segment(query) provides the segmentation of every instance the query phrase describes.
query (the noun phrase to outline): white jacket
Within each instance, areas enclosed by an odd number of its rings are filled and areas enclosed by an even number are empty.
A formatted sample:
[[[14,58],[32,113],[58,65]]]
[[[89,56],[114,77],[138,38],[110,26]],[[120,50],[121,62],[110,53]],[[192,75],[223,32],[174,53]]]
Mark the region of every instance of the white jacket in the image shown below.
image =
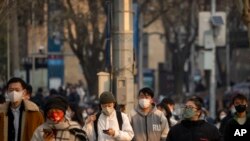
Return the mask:
[[[119,126],[115,110],[114,112],[112,112],[110,116],[107,116],[102,113],[100,115],[97,123],[98,131],[98,141],[129,141],[133,139],[134,133],[128,117],[126,114],[122,113],[123,124],[122,125],[122,130],[119,129]],[[94,128],[94,124],[95,123],[91,122],[87,124],[82,128],[84,129],[87,134],[89,141],[97,141],[96,138],[96,136]],[[104,130],[109,128],[113,128],[115,130],[115,134],[113,137],[103,133],[103,129]]]

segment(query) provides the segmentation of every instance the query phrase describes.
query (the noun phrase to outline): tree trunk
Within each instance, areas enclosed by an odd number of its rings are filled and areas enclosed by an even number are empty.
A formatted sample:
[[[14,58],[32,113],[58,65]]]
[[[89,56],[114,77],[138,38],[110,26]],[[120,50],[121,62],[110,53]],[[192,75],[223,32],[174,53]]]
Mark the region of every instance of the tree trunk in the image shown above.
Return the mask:
[[[184,96],[183,91],[184,74],[183,66],[184,64],[182,59],[182,55],[181,57],[180,53],[174,52],[173,55],[173,71],[175,79],[174,78],[175,90],[175,94],[179,101],[181,102]]]

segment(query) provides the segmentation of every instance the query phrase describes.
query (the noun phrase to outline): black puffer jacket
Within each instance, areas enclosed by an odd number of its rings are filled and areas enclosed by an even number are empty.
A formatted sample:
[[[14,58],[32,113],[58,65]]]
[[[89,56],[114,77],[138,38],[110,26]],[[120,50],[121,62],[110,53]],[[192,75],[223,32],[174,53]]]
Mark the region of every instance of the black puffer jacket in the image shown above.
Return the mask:
[[[203,120],[193,121],[188,120],[184,120],[180,123],[172,127],[169,132],[167,139],[167,141],[221,141],[222,139],[222,137],[216,127],[210,124]]]

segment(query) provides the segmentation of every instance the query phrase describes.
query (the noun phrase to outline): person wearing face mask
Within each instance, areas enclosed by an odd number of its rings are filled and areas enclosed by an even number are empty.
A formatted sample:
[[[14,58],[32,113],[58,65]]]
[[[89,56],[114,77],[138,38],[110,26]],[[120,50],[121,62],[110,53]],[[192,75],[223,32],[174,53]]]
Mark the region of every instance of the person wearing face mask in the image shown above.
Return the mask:
[[[237,141],[235,140],[245,141],[249,140],[250,136],[250,117],[247,112],[248,102],[247,97],[242,94],[239,93],[235,95],[232,101],[233,104],[235,108],[236,112],[233,118],[232,118],[226,123],[224,131],[224,141]],[[243,135],[242,131],[243,132],[246,131]]]
[[[134,133],[129,121],[128,117],[126,114],[119,111],[116,111],[115,106],[116,106],[116,102],[115,98],[111,92],[106,91],[101,94],[99,99],[100,101],[100,105],[101,111],[94,115],[92,115],[88,116],[85,122],[85,125],[83,129],[85,130],[88,136],[90,141],[129,141],[133,139]]]
[[[34,131],[38,126],[44,122],[44,119],[42,114],[39,110],[38,106],[34,103],[26,99],[24,99],[24,95],[26,92],[26,83],[21,78],[13,77],[7,82],[6,89],[7,102],[1,105],[0,108],[0,126],[3,130],[0,130],[0,139],[3,141],[25,141],[30,140]]]
[[[131,124],[133,128],[135,135],[133,140],[136,141],[158,141],[165,140],[167,136],[169,130],[169,126],[166,117],[162,111],[158,110],[156,106],[153,101],[154,93],[150,88],[145,87],[140,90],[137,97],[138,99],[138,105],[131,111],[129,115]]]
[[[185,106],[183,110],[183,120],[179,123],[178,123],[170,129],[168,136],[166,141],[221,141],[222,137],[218,130],[215,126],[200,118],[200,117],[202,113],[202,105],[203,105],[199,99],[194,97],[189,99],[185,102]]]
[[[66,141],[64,140],[71,141],[88,141],[88,139],[86,133],[82,130],[80,125],[76,122],[67,119],[66,116],[66,111],[68,108],[68,102],[64,97],[60,96],[56,95],[58,96],[51,96],[47,101],[45,105],[44,112],[45,118],[46,116],[46,121],[36,129],[32,137],[31,141]]]
[[[215,121],[215,125],[219,130],[220,128],[222,119],[223,120],[226,116],[227,118],[227,113],[229,112],[225,109],[221,109],[223,110],[219,110],[217,113]]]
[[[177,121],[173,115],[173,114],[175,103],[171,98],[163,98],[161,102],[157,105],[157,108],[162,111],[165,115],[166,117],[170,128],[176,124],[177,124],[178,121]]]
[[[69,103],[69,107],[67,109],[65,113],[65,117],[69,120],[71,120],[79,123],[81,126],[82,128],[84,125],[84,121],[82,113],[82,109],[75,103],[71,103],[73,102]]]

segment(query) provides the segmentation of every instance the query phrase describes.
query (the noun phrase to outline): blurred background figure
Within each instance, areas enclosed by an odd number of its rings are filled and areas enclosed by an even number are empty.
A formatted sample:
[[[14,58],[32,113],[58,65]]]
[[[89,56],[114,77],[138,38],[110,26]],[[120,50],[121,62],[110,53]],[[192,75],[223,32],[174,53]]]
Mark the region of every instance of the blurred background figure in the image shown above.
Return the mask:
[[[173,115],[174,108],[175,106],[175,102],[170,98],[163,98],[161,102],[157,105],[157,108],[162,111],[165,115],[167,119],[169,126],[170,127],[174,126],[178,121],[176,119]]]
[[[119,106],[118,104],[119,110],[124,113],[125,113],[126,109],[126,106],[124,104],[120,104]]]
[[[232,102],[231,101],[228,107],[229,111],[228,109],[226,117],[221,120],[220,123],[219,130],[222,135],[224,134],[225,126],[228,121],[232,118],[233,118],[234,114],[235,116],[236,111],[234,106]]]
[[[2,94],[0,96],[0,104],[2,104],[6,102],[5,96]]]
[[[66,113],[65,115],[67,119],[74,121],[79,123],[82,128],[84,125],[84,119],[82,113],[82,108],[80,108],[77,104],[73,103],[69,103],[69,107],[67,108]]]
[[[218,129],[220,129],[221,123],[222,120],[227,116],[228,110],[224,109],[220,110],[217,112],[216,120],[215,118],[215,124]]]
[[[23,98],[26,100],[30,100],[30,99],[32,96],[33,89],[31,85],[29,84],[27,84],[26,87],[26,92],[24,94]]]
[[[40,109],[44,109],[44,106],[45,102],[43,88],[40,87],[40,89],[39,87],[35,95],[35,96],[32,97],[31,100],[32,101],[38,105]]]

